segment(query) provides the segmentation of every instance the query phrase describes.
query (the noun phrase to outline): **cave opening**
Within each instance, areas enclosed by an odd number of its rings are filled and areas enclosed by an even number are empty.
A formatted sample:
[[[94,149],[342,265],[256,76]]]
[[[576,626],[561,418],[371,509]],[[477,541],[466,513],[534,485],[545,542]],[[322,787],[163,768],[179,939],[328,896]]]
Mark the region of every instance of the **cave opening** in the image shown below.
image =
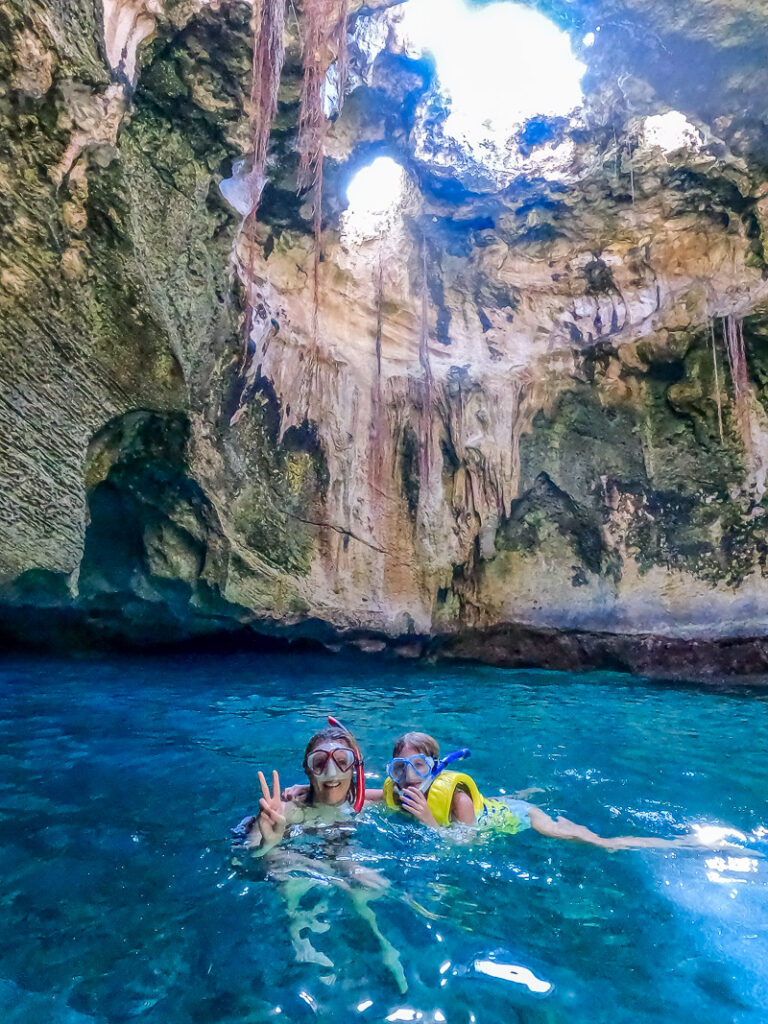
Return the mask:
[[[357,170],[347,186],[348,207],[344,215],[344,231],[347,236],[370,238],[384,233],[391,225],[393,219],[402,206],[406,190],[406,175],[402,166],[390,156],[377,156],[369,163]]]
[[[484,6],[468,3],[464,0],[409,0],[396,14],[404,52],[417,59],[429,53],[435,64],[438,89],[449,110],[443,125],[445,135],[469,149],[480,162],[492,159],[494,150],[502,150],[531,118],[566,118],[584,102],[581,83],[586,67],[572,50],[570,36],[541,12],[508,0]]]

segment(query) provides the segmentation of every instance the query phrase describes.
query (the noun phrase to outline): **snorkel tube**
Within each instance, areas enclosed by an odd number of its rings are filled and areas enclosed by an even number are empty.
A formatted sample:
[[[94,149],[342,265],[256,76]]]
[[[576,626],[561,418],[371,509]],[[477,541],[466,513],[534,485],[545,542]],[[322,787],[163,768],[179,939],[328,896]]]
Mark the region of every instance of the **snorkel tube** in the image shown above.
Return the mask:
[[[461,748],[446,755],[438,760],[433,767],[431,773],[423,782],[420,787],[423,792],[427,792],[437,776],[447,767],[456,761],[471,757],[471,751],[467,748]]]
[[[365,798],[365,787],[364,764],[359,746],[353,738],[354,750],[356,756],[355,765],[355,798],[353,809],[358,814],[363,806]],[[352,737],[352,735],[346,727],[335,717],[328,715],[328,721],[329,725],[342,729]]]
[[[438,761],[433,768],[431,778],[433,779],[445,768],[450,764],[458,760],[462,760],[471,756],[471,751],[467,748],[462,748],[450,753]]]

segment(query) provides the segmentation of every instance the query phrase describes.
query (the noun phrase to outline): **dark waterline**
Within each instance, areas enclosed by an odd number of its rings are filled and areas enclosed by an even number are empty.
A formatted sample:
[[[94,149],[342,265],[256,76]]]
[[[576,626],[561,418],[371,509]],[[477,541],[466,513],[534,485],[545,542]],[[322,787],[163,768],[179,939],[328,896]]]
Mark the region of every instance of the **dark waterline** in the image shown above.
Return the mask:
[[[0,1004],[5,1020],[205,1022],[331,1019],[583,1023],[672,1021],[683,1013],[710,1020],[763,1024],[768,995],[768,917],[765,752],[768,747],[767,695],[657,685],[613,674],[575,675],[305,654],[200,654],[143,657],[7,658],[0,666],[0,861],[4,869],[3,930],[0,936]],[[255,770],[278,767],[285,782],[299,781],[303,743],[331,711],[355,728],[372,772],[380,774],[396,733],[413,726],[434,732],[445,747],[472,746],[471,771],[486,794],[541,786],[535,801],[609,835],[635,831],[672,837],[698,825],[738,829],[737,850],[609,854],[524,833],[456,845],[379,811],[367,813],[353,835],[301,835],[285,848],[306,860],[233,863],[227,829],[256,804]],[[391,884],[378,900],[364,885],[348,882],[350,863],[376,872]]]

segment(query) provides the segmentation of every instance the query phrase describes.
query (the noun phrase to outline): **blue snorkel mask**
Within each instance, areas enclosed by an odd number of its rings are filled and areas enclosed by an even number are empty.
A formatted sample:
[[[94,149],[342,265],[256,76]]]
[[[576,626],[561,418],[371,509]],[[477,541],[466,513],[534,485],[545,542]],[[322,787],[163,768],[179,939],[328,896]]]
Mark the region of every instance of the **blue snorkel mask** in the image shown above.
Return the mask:
[[[391,779],[396,790],[400,793],[407,787],[407,780],[409,767],[420,779],[418,787],[422,792],[426,792],[443,769],[454,762],[469,757],[471,752],[468,748],[461,748],[437,760],[427,755],[418,754],[410,758],[393,758],[387,765],[387,775]]]

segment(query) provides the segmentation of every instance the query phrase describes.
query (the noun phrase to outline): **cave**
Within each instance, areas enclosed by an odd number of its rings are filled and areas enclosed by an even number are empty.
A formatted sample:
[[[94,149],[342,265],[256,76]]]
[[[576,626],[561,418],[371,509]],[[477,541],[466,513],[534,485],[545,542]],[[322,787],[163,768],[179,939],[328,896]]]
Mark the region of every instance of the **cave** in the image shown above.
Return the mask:
[[[705,14],[669,1],[432,0],[308,1],[294,10],[278,1],[150,4],[113,0],[67,13],[5,0],[2,10],[10,91],[5,102],[3,297],[2,520],[5,539],[0,591],[9,623],[43,579],[40,604],[105,622],[129,644],[150,642],[135,624],[153,607],[182,642],[200,629],[319,634],[337,643],[496,660],[505,630],[529,637],[525,664],[553,658],[546,636],[595,637],[627,667],[665,676],[761,668],[766,618],[766,317],[766,18],[756,2],[714,3]],[[176,423],[185,423],[184,451],[173,462],[150,446],[141,463],[127,453],[94,485],[94,450],[118,425],[155,422],[171,447]],[[668,642],[676,653],[657,665],[640,652]]]
[[[0,0],[0,861],[3,871],[0,1018],[14,1024],[298,1024],[317,1020],[433,1024],[766,1024],[768,1000],[768,821],[766,815],[768,644],[768,0]]]

